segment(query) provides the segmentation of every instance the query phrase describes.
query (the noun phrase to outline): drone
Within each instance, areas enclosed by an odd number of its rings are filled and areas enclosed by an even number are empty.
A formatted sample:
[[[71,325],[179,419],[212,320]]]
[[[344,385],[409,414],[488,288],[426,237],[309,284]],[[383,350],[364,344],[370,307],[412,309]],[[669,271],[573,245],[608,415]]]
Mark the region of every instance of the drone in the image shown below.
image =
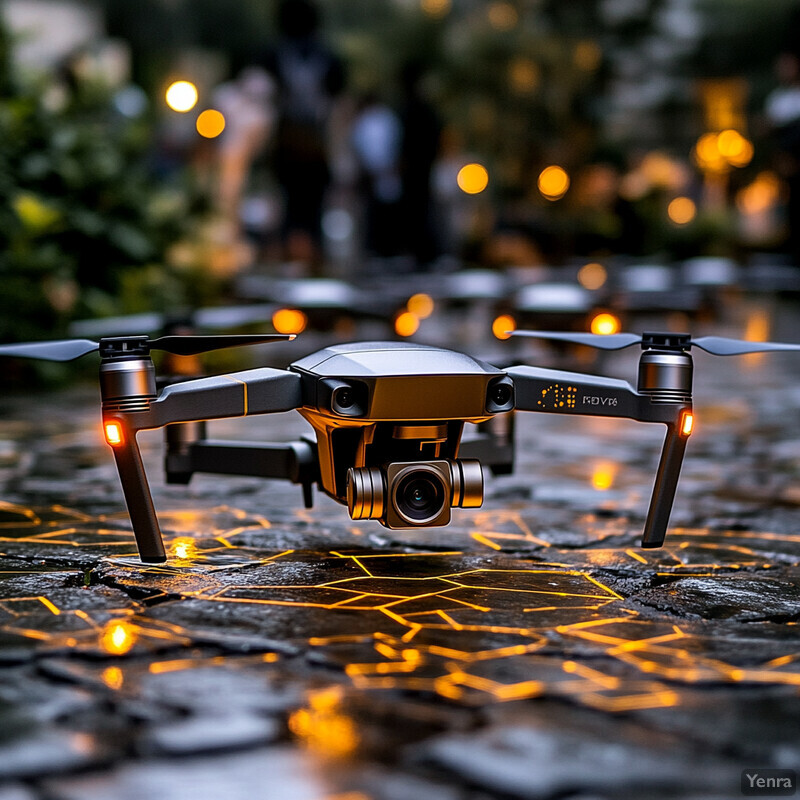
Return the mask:
[[[620,379],[525,365],[501,369],[460,352],[408,342],[379,341],[334,345],[296,360],[286,369],[266,367],[157,385],[151,351],[158,350],[177,355],[195,355],[232,346],[252,345],[295,338],[284,334],[125,336],[1,345],[0,356],[69,361],[96,351],[100,356],[99,374],[103,432],[114,456],[141,562],[162,563],[168,559],[136,437],[140,430],[166,429],[164,465],[167,483],[187,485],[195,472],[287,479],[302,486],[305,505],[311,507],[313,485],[348,508],[352,520],[375,519],[389,529],[447,526],[453,508],[475,508],[483,505],[484,467],[501,474],[513,469],[513,444],[492,433],[461,441],[466,422],[490,432],[492,423],[517,411],[625,418],[667,426],[641,542],[643,549],[663,546],[688,439],[695,423],[692,408],[693,346],[715,355],[800,350],[800,345],[746,341],[710,336],[693,339],[690,334],[655,332],[600,335],[587,333],[515,331],[514,335],[587,345],[610,351],[640,345],[637,388]],[[217,441],[206,437],[205,421],[291,411],[296,409],[310,424],[315,436],[286,443]]]

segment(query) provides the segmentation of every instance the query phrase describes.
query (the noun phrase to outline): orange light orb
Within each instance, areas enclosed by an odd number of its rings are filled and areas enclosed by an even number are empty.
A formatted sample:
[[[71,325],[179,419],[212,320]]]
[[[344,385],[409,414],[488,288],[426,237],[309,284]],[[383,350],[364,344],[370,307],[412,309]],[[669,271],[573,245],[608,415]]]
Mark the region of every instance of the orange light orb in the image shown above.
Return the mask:
[[[505,340],[510,338],[512,332],[516,330],[516,321],[511,315],[499,315],[494,321],[492,325],[492,331],[495,337],[501,340]]]
[[[552,165],[545,168],[539,175],[537,184],[540,192],[546,199],[553,201],[558,200],[566,194],[570,184],[570,179],[566,171],[561,167],[557,165]]]
[[[433,300],[428,294],[422,293],[416,293],[410,297],[406,305],[408,311],[416,315],[420,320],[428,318],[433,312],[435,305]]]
[[[403,311],[395,319],[394,325],[395,331],[398,336],[407,337],[411,336],[416,333],[419,327],[419,317],[410,311]]]
[[[198,117],[196,121],[196,128],[199,134],[205,138],[213,139],[219,136],[225,128],[226,123],[224,115],[220,112],[214,109],[205,109]]]
[[[133,647],[137,638],[134,626],[130,623],[124,620],[111,620],[104,628],[100,636],[100,646],[103,651],[111,655],[122,655],[130,651]]]
[[[667,211],[669,217],[672,222],[677,225],[684,225],[689,223],[694,220],[697,211],[695,203],[689,197],[677,197],[670,202]]]
[[[580,284],[585,288],[591,290],[596,290],[602,287],[607,281],[607,271],[603,265],[595,262],[590,262],[583,266],[579,271],[577,277]]]
[[[448,14],[451,8],[451,0],[420,0],[420,6],[422,11],[432,17],[437,18],[442,17]]]
[[[604,312],[596,315],[592,320],[590,327],[592,333],[600,335],[610,335],[620,332],[620,320],[612,314]]]
[[[512,4],[503,0],[498,0],[490,5],[488,9],[487,15],[489,23],[497,30],[506,31],[513,29],[518,22],[519,16],[517,11]]]
[[[457,177],[457,182],[460,189],[468,194],[477,194],[485,190],[488,185],[489,179],[489,175],[487,170],[483,165],[476,163],[472,163],[464,166],[459,170]]]
[[[277,333],[286,334],[298,334],[303,332],[307,326],[308,320],[307,316],[303,311],[296,309],[284,308],[276,311],[272,317],[272,324]]]

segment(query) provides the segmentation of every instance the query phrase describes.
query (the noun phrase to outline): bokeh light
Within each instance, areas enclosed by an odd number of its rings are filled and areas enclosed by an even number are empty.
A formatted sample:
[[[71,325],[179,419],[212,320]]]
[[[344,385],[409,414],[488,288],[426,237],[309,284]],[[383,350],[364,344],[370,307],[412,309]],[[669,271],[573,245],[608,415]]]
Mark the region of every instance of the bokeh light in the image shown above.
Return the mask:
[[[689,197],[677,197],[670,202],[667,210],[669,218],[675,225],[684,225],[693,221],[697,214],[696,204]]]
[[[782,187],[780,180],[774,172],[763,171],[756,176],[754,181],[740,190],[736,196],[736,203],[738,210],[745,214],[758,214],[773,208],[780,199]]]
[[[124,673],[118,666],[111,666],[106,668],[105,668],[101,674],[101,679],[106,686],[116,691],[120,690],[122,688],[124,681]]]
[[[165,95],[167,105],[173,110],[179,112],[184,113],[190,111],[196,104],[198,100],[198,91],[195,85],[189,81],[181,80],[172,83],[168,88]]]
[[[519,17],[517,10],[512,4],[503,0],[498,0],[489,6],[487,14],[490,25],[498,30],[508,31],[515,27],[518,21]]]
[[[535,62],[529,58],[523,57],[517,57],[510,63],[508,74],[511,87],[514,91],[520,94],[527,94],[536,90],[540,81],[540,72],[539,68]]]
[[[591,484],[594,489],[600,491],[607,491],[613,487],[619,468],[617,463],[609,461],[600,461],[595,464],[592,471],[591,479]]]
[[[741,155],[745,149],[746,141],[742,135],[737,131],[733,129],[729,129],[719,133],[717,137],[717,148],[720,154],[726,159],[735,158]]]
[[[196,121],[196,128],[199,134],[205,138],[217,138],[224,130],[226,123],[224,115],[216,109],[205,109],[198,117]]]
[[[611,335],[619,332],[621,327],[619,319],[613,314],[607,312],[603,312],[594,316],[590,325],[590,329],[592,333],[600,335]]]
[[[283,334],[298,334],[303,332],[307,326],[308,320],[307,316],[302,310],[287,308],[282,308],[273,313],[272,320],[272,324],[276,332]]]
[[[694,158],[697,165],[705,171],[723,173],[729,171],[730,167],[743,167],[750,163],[754,154],[754,149],[752,143],[735,129],[727,129],[718,133],[710,132],[702,135],[698,140],[694,149]]]
[[[476,163],[471,163],[462,167],[459,171],[457,177],[457,182],[460,189],[468,194],[477,194],[485,190],[488,185],[489,179],[489,175],[487,170],[483,165]]]
[[[352,755],[359,745],[360,739],[355,721],[343,711],[343,693],[340,687],[329,689],[323,689],[310,693],[307,706],[291,713],[288,720],[289,731],[309,749],[329,758],[344,758]]]
[[[596,290],[602,287],[607,282],[607,271],[603,265],[595,262],[591,262],[584,265],[579,271],[577,277],[580,284],[585,288],[591,290]]]
[[[592,72],[598,67],[602,58],[602,51],[600,47],[596,42],[589,40],[579,42],[575,47],[574,54],[574,63],[580,69],[586,72]]]
[[[423,12],[432,17],[438,18],[446,16],[451,9],[451,0],[420,0],[420,6]]]
[[[538,180],[538,187],[541,194],[548,200],[558,200],[566,194],[570,184],[570,180],[566,171],[561,167],[557,165],[552,165],[545,168],[540,174]]]
[[[416,293],[410,297],[406,305],[408,311],[417,316],[420,320],[428,318],[433,312],[435,305],[434,301],[428,294],[422,293]]]
[[[130,623],[124,620],[110,620],[102,630],[99,643],[102,650],[106,653],[112,655],[122,655],[130,651],[133,647],[137,638],[134,626]]]
[[[743,138],[741,141],[741,148],[734,154],[727,156],[729,162],[736,167],[743,167],[748,165],[752,160],[754,153],[754,148],[752,144],[749,140]]]
[[[412,336],[419,329],[419,319],[415,314],[410,311],[402,311],[395,319],[394,325],[395,331],[398,336],[407,337]]]
[[[516,330],[516,321],[511,315],[499,315],[494,321],[492,325],[492,332],[497,339],[504,340],[509,339],[512,332]]]

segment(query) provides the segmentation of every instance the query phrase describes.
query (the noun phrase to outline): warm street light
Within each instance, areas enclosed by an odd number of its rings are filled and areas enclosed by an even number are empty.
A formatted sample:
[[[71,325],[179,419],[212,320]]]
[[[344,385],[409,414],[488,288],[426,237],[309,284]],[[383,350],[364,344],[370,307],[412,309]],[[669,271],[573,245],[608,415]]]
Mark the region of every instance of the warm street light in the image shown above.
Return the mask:
[[[226,123],[224,115],[220,112],[214,109],[205,109],[198,117],[196,121],[196,128],[199,134],[205,138],[216,138],[222,133],[225,127]]]
[[[183,113],[190,111],[196,104],[198,100],[198,92],[196,86],[189,81],[181,80],[172,83],[166,91],[165,97],[167,104],[172,110]]]
[[[566,194],[570,184],[570,180],[566,171],[561,167],[557,165],[552,165],[545,168],[540,174],[538,180],[538,187],[541,194],[547,199],[553,201],[558,200]]]
[[[477,163],[473,163],[463,166],[459,171],[457,177],[458,186],[467,194],[477,194],[483,191],[487,187],[489,179],[488,172],[485,167]]]

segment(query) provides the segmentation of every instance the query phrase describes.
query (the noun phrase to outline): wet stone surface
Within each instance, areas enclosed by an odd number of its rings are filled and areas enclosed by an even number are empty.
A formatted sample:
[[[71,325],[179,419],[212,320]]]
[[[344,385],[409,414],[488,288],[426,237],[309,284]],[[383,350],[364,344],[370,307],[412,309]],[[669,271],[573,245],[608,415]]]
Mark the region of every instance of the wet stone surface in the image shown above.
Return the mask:
[[[170,558],[157,568],[138,563],[113,464],[99,436],[93,388],[75,389],[48,397],[4,399],[0,432],[0,800],[73,800],[279,797],[294,800],[484,800],[488,798],[736,798],[744,768],[798,768],[800,748],[800,364],[787,359],[719,363],[699,357],[696,403],[699,425],[689,449],[666,547],[643,551],[638,545],[662,435],[660,428],[621,421],[519,415],[517,473],[489,481],[483,509],[456,513],[448,529],[397,531],[350,520],[345,509],[324,497],[305,511],[297,486],[254,479],[196,476],[189,488],[165,486],[159,468],[160,438],[146,433],[141,441]],[[284,440],[306,430],[298,416],[216,423],[213,435]],[[635,354],[607,362],[609,373],[631,380]]]

